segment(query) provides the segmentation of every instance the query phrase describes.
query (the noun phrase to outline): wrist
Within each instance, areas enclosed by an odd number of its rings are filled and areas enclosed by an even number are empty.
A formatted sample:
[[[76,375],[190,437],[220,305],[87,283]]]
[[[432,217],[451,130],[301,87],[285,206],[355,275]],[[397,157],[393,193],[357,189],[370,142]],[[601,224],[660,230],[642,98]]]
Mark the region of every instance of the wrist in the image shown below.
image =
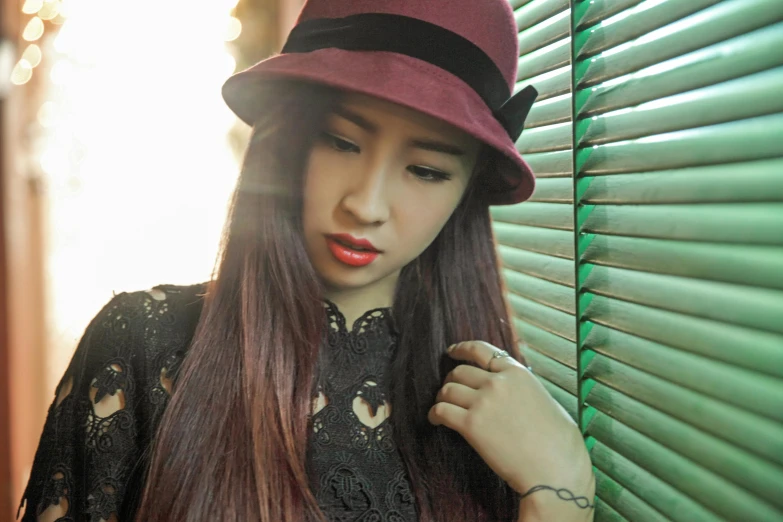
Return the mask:
[[[595,504],[595,478],[591,470],[589,477],[581,480],[573,480],[577,477],[572,476],[570,480],[544,482],[535,485],[520,493],[519,520],[527,522],[556,520],[566,522],[581,522],[593,520]]]
[[[533,488],[521,497],[519,508],[519,520],[527,522],[544,521],[581,522],[593,520],[594,506],[594,494],[587,495],[583,492],[577,492],[570,488],[562,488],[540,485]]]

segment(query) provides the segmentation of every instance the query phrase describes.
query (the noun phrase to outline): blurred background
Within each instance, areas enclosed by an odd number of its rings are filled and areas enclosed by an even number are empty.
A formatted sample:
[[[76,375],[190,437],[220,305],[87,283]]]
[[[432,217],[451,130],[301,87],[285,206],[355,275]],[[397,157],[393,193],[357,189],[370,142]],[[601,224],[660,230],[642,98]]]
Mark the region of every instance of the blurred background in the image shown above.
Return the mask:
[[[277,51],[301,7],[301,0],[212,0],[198,3],[182,0],[2,0],[0,14],[0,217],[0,377],[0,521],[13,520],[52,394],[88,321],[117,292],[149,288],[160,283],[191,284],[210,278],[231,190],[235,182],[247,132],[221,100],[220,85],[231,74]]]

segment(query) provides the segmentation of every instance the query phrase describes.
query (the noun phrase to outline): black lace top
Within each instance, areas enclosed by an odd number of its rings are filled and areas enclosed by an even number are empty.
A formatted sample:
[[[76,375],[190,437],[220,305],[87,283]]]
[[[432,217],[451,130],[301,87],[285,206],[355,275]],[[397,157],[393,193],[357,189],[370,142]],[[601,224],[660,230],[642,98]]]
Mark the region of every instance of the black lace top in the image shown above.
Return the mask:
[[[147,292],[122,293],[114,297],[90,323],[59,386],[48,414],[20,511],[24,510],[22,522],[33,521],[44,511],[59,515],[58,521],[132,521],[138,506],[149,456],[149,448],[201,311],[204,284],[187,287],[161,286]],[[389,422],[388,371],[396,346],[396,337],[388,309],[369,310],[349,328],[336,306],[327,300],[328,335],[318,363],[318,386],[313,401],[312,432],[308,447],[308,468],[312,490],[328,519],[335,522],[364,521],[399,522],[416,520],[416,510],[405,467],[396,448]]]

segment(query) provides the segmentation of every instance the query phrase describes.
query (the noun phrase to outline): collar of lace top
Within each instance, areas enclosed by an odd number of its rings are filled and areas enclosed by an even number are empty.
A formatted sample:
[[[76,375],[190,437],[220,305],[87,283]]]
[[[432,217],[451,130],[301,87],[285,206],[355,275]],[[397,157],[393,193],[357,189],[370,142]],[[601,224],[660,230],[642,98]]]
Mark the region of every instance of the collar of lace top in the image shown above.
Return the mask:
[[[350,333],[355,335],[372,333],[374,334],[397,335],[397,330],[392,312],[392,308],[388,307],[371,309],[366,311],[355,320],[349,331],[346,323],[346,319],[335,303],[327,299],[324,299],[324,307],[326,311],[329,324],[330,332],[335,333]]]

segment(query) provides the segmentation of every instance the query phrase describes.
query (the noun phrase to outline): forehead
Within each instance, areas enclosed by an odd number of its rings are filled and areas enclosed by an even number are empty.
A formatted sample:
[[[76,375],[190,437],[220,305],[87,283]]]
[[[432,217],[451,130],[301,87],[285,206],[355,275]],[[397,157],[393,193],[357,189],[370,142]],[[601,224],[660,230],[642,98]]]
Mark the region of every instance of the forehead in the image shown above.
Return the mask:
[[[341,99],[340,106],[360,114],[372,123],[381,128],[394,126],[403,127],[410,132],[431,135],[438,135],[452,142],[460,144],[469,148],[478,148],[480,144],[478,140],[460,129],[446,122],[411,108],[372,96],[359,93],[346,92]]]

